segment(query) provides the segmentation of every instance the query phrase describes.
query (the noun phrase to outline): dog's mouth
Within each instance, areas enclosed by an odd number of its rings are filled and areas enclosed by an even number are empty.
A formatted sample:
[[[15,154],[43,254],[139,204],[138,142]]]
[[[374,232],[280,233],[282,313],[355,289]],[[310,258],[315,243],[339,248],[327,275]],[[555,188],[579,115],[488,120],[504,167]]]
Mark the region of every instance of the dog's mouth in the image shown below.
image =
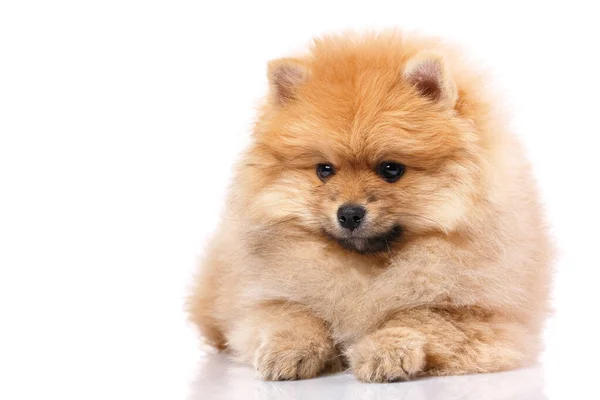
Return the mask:
[[[363,254],[376,254],[382,252],[390,252],[393,243],[397,241],[402,237],[403,229],[400,225],[396,225],[388,231],[382,234],[371,236],[361,237],[363,236],[353,236],[339,237],[326,231],[325,232],[328,237],[336,242],[344,248],[350,250]]]

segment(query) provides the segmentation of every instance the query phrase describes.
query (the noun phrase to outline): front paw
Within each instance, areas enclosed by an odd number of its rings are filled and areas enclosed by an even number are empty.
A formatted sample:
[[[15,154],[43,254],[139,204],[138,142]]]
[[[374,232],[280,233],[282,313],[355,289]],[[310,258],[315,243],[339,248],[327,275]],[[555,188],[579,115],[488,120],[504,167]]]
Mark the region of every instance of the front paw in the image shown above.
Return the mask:
[[[286,380],[305,379],[314,377],[330,365],[335,356],[335,348],[330,338],[324,337],[300,337],[288,332],[281,332],[273,335],[264,341],[257,351],[254,360],[254,365],[263,380]]]
[[[421,333],[412,329],[400,327],[387,327],[379,330],[363,338],[349,349],[347,353],[351,368],[358,379],[367,382],[388,382],[409,379],[423,370],[425,366],[425,354],[424,350],[425,338]]]

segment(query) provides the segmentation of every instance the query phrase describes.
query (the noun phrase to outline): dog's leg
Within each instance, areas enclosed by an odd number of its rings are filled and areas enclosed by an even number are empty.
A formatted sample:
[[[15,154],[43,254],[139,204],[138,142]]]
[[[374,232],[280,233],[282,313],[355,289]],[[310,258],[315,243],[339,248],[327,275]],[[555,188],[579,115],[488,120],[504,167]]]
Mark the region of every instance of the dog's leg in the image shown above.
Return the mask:
[[[331,364],[336,356],[336,350],[325,323],[311,314],[307,309],[299,305],[282,302],[270,302],[252,308],[239,320],[235,322],[227,337],[229,347],[238,357],[241,361],[252,363],[262,378],[266,380],[285,380],[302,379],[314,377]]]
[[[524,325],[512,319],[491,312],[474,309],[440,310],[422,308],[403,311],[396,314],[377,330],[366,336],[350,347],[346,353],[353,370],[358,379],[370,382],[377,382],[403,380],[419,375],[453,375],[497,371],[515,368],[531,361],[529,354],[534,354],[536,350],[523,351],[528,345],[535,346]]]

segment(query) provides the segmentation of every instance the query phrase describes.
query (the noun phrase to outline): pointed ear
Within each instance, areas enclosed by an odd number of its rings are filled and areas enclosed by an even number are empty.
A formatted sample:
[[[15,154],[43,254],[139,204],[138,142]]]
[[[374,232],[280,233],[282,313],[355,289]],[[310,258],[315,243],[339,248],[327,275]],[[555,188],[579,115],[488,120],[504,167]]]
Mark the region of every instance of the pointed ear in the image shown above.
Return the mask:
[[[300,60],[291,58],[272,60],[268,65],[268,78],[270,86],[270,93],[271,101],[282,106],[288,104],[296,98],[297,89],[308,79],[308,69],[304,63]]]
[[[449,73],[446,61],[443,56],[433,51],[423,51],[410,58],[407,62],[404,69],[403,74],[404,79],[414,86],[422,95],[435,102],[442,102],[452,108],[455,106],[458,96],[456,86]]]

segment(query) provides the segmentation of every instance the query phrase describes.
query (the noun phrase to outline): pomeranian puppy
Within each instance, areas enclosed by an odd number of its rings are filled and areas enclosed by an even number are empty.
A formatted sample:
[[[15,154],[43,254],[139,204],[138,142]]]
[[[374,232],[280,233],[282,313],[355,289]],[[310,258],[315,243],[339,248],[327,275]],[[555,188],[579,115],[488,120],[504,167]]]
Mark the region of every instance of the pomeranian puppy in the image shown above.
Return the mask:
[[[387,33],[380,34],[328,36],[315,40],[305,55],[271,61],[268,67],[269,93],[258,117],[251,142],[237,166],[222,223],[212,239],[188,304],[189,314],[209,344],[228,350],[239,360],[253,365],[263,380],[309,379],[335,366],[347,365],[362,382],[389,382],[424,375],[445,375],[500,371],[533,363],[540,349],[540,333],[547,313],[552,250],[530,168],[523,152],[485,88],[486,79],[470,69],[455,49],[435,39]]]

